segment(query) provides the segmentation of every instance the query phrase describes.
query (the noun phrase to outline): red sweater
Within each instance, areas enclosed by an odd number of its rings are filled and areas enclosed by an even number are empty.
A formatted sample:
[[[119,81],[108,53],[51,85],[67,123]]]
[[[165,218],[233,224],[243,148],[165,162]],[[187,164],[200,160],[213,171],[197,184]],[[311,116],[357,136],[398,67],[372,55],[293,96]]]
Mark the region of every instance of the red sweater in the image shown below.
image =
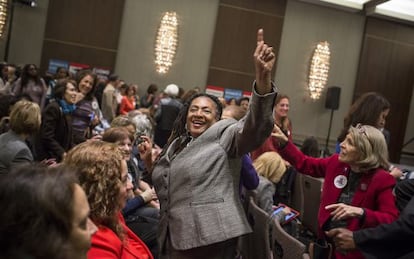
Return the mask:
[[[278,152],[278,146],[279,146],[277,138],[273,137],[274,136],[269,136],[261,146],[255,150],[251,152],[251,158],[253,161],[257,159],[261,154],[272,151],[274,152]],[[288,127],[288,131],[287,134],[289,141],[292,141],[292,128],[291,123]]]
[[[103,259],[101,258],[110,259],[142,259],[154,259],[151,253],[143,241],[138,238],[125,224],[124,218],[120,212],[119,214],[119,218],[123,227],[125,231],[125,237],[122,242],[117,235],[110,229],[101,225],[98,230],[92,237],[92,244],[90,249],[87,255],[88,259]]]
[[[123,96],[121,100],[120,106],[119,108],[119,112],[121,115],[125,115],[130,111],[135,109],[135,103],[136,105],[135,99],[136,98],[132,97],[133,99],[132,100],[127,97],[129,96]]]

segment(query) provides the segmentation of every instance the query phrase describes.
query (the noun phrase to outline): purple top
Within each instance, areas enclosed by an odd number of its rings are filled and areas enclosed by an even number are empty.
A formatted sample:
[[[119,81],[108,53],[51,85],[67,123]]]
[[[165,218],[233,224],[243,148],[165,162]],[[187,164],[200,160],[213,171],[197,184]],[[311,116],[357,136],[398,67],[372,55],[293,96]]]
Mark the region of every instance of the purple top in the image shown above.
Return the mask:
[[[253,168],[252,160],[249,155],[246,154],[241,157],[242,164],[240,181],[241,185],[242,186],[248,190],[251,190],[256,189],[259,183],[259,178],[257,173],[254,167]]]

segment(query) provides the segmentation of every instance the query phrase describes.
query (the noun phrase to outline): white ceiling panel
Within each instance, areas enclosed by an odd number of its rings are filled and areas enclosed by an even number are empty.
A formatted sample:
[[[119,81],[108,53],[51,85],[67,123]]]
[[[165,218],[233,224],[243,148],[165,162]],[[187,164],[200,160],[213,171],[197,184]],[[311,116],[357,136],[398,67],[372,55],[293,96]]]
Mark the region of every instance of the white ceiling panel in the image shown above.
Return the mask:
[[[378,5],[370,8],[366,10],[366,15],[371,16],[376,16],[388,19],[396,20],[404,22],[411,24],[414,24],[414,0],[388,0],[384,1],[370,0],[302,0],[300,1],[319,5],[326,6],[348,11],[353,12],[358,12],[364,10],[364,4],[368,4],[378,2]]]
[[[407,21],[414,22],[414,0],[391,0],[376,6],[374,13],[379,15],[392,17]]]

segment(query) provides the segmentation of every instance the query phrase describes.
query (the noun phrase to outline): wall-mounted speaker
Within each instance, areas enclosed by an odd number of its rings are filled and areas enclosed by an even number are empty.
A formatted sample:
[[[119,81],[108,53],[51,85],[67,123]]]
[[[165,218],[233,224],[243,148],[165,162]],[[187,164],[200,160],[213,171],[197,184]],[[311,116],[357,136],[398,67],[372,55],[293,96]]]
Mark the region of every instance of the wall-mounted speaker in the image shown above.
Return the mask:
[[[340,98],[341,88],[336,86],[332,86],[334,87],[329,87],[327,90],[326,100],[325,104],[325,108],[335,110],[337,110],[339,107]]]

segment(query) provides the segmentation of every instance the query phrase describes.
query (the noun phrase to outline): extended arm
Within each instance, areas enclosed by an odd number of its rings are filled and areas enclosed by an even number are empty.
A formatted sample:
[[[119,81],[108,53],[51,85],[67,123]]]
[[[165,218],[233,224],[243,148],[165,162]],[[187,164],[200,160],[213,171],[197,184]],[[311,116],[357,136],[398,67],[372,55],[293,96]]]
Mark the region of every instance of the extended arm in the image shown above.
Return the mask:
[[[330,230],[327,234],[328,236],[333,238],[337,248],[344,250],[352,250],[359,249],[364,253],[373,256],[376,258],[397,258],[414,251],[414,246],[411,244],[414,237],[414,199],[412,198],[399,218],[391,224],[383,224],[378,226],[378,227],[359,230],[353,233],[349,230],[341,228]]]

